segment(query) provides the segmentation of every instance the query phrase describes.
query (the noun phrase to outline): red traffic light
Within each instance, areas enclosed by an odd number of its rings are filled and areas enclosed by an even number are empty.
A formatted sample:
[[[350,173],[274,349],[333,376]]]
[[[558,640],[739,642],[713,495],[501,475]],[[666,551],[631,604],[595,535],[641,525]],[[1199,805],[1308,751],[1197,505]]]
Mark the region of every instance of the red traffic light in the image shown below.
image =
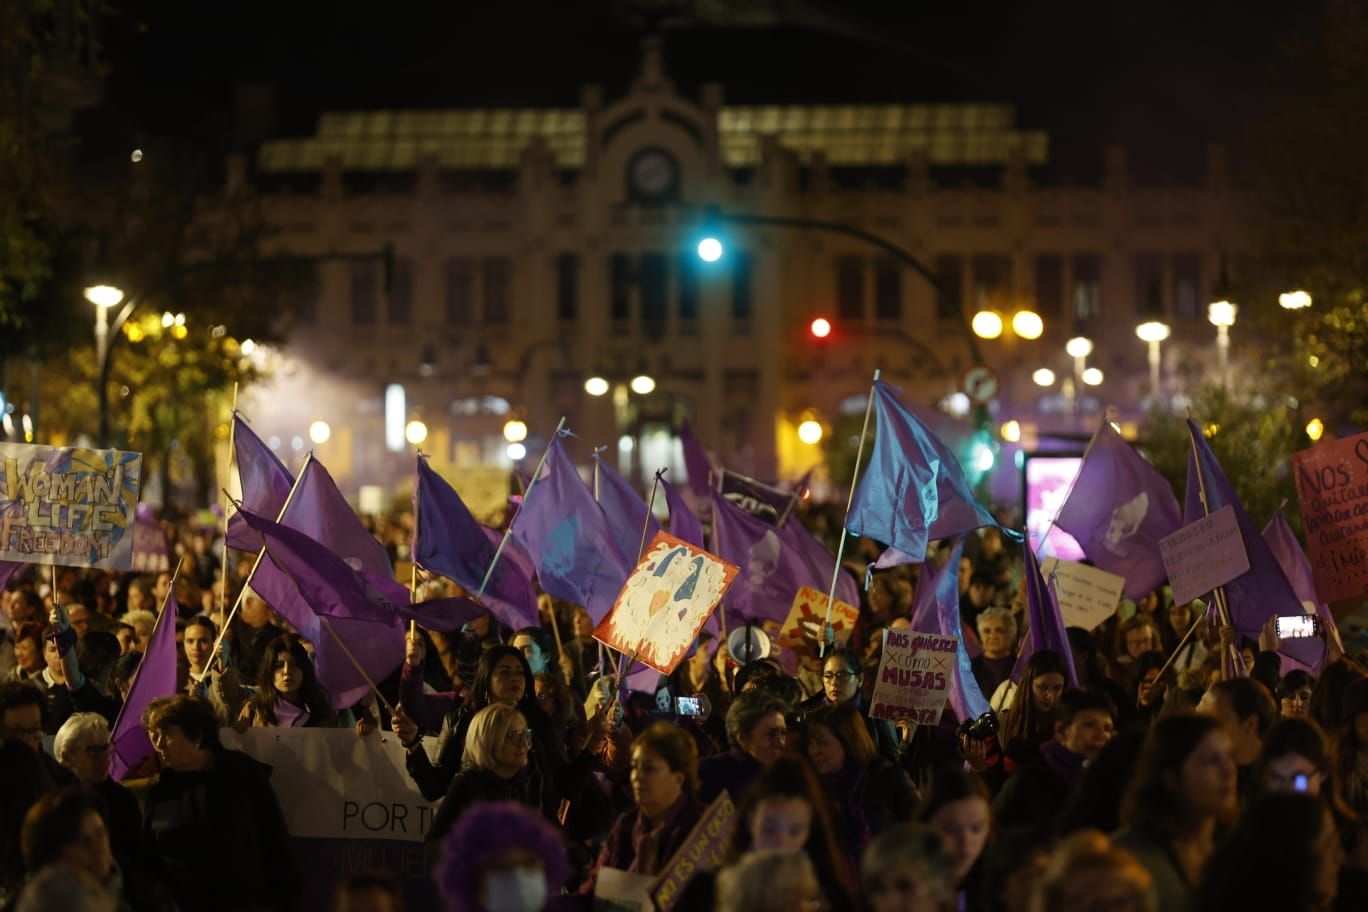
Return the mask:
[[[830,321],[823,317],[819,317],[812,320],[810,324],[809,331],[814,338],[821,339],[825,339],[830,335],[832,328]]]

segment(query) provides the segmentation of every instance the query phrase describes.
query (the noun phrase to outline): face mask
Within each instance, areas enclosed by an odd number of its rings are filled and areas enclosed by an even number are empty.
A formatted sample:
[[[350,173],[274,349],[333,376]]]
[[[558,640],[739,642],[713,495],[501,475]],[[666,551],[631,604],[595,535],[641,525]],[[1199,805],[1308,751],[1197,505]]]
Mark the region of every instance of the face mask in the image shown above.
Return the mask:
[[[492,874],[487,878],[488,899],[486,906],[488,912],[541,912],[547,899],[547,888],[544,873],[540,870],[517,869]]]

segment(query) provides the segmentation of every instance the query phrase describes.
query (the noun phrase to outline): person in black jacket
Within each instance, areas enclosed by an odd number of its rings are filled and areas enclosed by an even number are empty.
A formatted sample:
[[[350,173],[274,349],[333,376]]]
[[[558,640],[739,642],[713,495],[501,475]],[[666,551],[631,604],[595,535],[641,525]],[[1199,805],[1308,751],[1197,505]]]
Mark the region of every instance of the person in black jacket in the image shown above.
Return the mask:
[[[268,768],[244,753],[226,749],[218,742],[219,724],[212,705],[199,698],[180,695],[151,702],[142,716],[162,771],[147,795],[143,829],[143,854],[150,871],[184,909],[218,911],[289,909],[299,881],[292,865],[288,832],[278,800],[268,781]]]
[[[839,649],[828,654],[823,664],[823,691],[803,703],[801,709],[803,716],[822,706],[839,703],[853,705],[861,714],[865,709],[862,696],[862,686],[864,682],[864,671],[859,655],[848,649]],[[876,719],[865,716],[865,724],[880,756],[893,763],[898,761],[902,748],[901,741],[892,723],[884,719]]]

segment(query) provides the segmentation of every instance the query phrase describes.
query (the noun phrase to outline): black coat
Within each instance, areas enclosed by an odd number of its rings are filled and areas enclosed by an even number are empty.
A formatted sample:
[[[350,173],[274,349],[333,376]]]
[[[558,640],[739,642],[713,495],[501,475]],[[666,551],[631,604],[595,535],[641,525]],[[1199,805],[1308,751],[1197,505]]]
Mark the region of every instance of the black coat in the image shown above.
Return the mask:
[[[148,792],[143,830],[144,857],[151,873],[165,885],[184,909],[200,909],[215,912],[257,907],[272,909],[288,907],[297,891],[297,879],[288,842],[289,835],[278,800],[268,780],[269,768],[243,753],[215,747],[213,768],[199,772],[164,771]]]
[[[425,854],[430,865],[436,861],[441,843],[464,811],[474,804],[484,802],[514,802],[539,810],[544,810],[541,805],[542,787],[538,774],[530,766],[511,779],[503,779],[490,771],[481,769],[464,770],[454,776],[436,813],[431,827],[425,838]]]
[[[860,711],[871,739],[874,743],[879,756],[891,763],[898,763],[903,751],[903,746],[896,728],[889,720],[870,717],[862,696],[857,694],[851,704]],[[800,703],[800,721],[814,710],[830,703],[824,692],[820,692]]]

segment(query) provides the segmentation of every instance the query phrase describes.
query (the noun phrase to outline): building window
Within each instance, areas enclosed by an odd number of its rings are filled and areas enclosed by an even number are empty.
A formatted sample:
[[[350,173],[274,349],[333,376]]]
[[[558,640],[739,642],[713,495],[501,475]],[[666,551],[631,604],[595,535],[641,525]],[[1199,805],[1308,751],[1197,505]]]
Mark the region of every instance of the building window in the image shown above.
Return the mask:
[[[682,255],[678,261],[678,298],[679,316],[682,323],[691,331],[698,318],[698,257],[691,252]]]
[[[469,324],[474,318],[472,302],[473,298],[474,270],[471,261],[465,258],[451,258],[446,261],[446,321],[455,324]]]
[[[1164,313],[1162,258],[1159,253],[1138,253],[1134,258],[1135,290],[1135,312],[1137,317],[1143,319],[1163,319]]]
[[[1035,309],[1043,318],[1060,318],[1063,314],[1064,287],[1063,282],[1063,258],[1054,254],[1037,256],[1035,262]]]
[[[642,316],[642,329],[649,340],[660,340],[666,332],[668,314],[668,273],[666,256],[658,253],[642,254],[640,265],[640,285]]]
[[[1004,312],[1010,311],[1011,261],[1009,257],[997,254],[981,254],[973,257],[971,266],[973,287],[972,300],[976,310],[995,309]]]
[[[1073,259],[1073,282],[1071,298],[1074,320],[1079,323],[1085,323],[1100,316],[1101,312],[1100,284],[1101,278],[1101,256],[1096,254],[1078,254]]]
[[[319,273],[315,262],[306,262],[301,264],[297,270],[292,270],[290,276],[291,286],[287,295],[288,305],[297,323],[304,325],[316,324],[320,287]]]
[[[1174,255],[1172,260],[1173,278],[1173,303],[1175,319],[1197,319],[1205,316],[1201,304],[1202,300],[1201,287],[1201,258],[1199,253],[1186,252]]]
[[[407,325],[413,322],[413,263],[411,259],[401,258],[395,260],[393,268],[388,296],[387,309],[388,322],[393,325]]]
[[[875,316],[877,320],[896,321],[901,320],[902,312],[901,267],[896,260],[881,258],[875,262]]]
[[[863,300],[864,296],[864,260],[857,256],[842,256],[836,260],[837,284],[837,311],[839,319],[862,320],[864,316]]]
[[[934,270],[938,280],[937,291],[937,318],[942,319],[950,319],[957,320],[963,317],[964,266],[962,256],[954,254],[947,254],[936,257]]]
[[[484,322],[488,324],[507,324],[510,320],[511,298],[511,264],[508,258],[486,258],[482,264],[483,282]]]
[[[378,286],[378,272],[374,262],[367,261],[354,261],[351,265],[351,287],[350,291],[352,322],[356,325],[373,325],[376,321]]]
[[[733,320],[739,323],[747,323],[751,320],[753,313],[752,286],[752,260],[748,252],[738,251],[732,257],[731,283]]]
[[[611,317],[614,333],[625,334],[630,326],[630,318],[632,274],[630,258],[625,253],[614,253],[610,260],[610,305]]]
[[[559,321],[572,321],[577,318],[579,281],[579,259],[574,253],[563,253],[558,255],[556,260],[557,280],[557,313]]]

